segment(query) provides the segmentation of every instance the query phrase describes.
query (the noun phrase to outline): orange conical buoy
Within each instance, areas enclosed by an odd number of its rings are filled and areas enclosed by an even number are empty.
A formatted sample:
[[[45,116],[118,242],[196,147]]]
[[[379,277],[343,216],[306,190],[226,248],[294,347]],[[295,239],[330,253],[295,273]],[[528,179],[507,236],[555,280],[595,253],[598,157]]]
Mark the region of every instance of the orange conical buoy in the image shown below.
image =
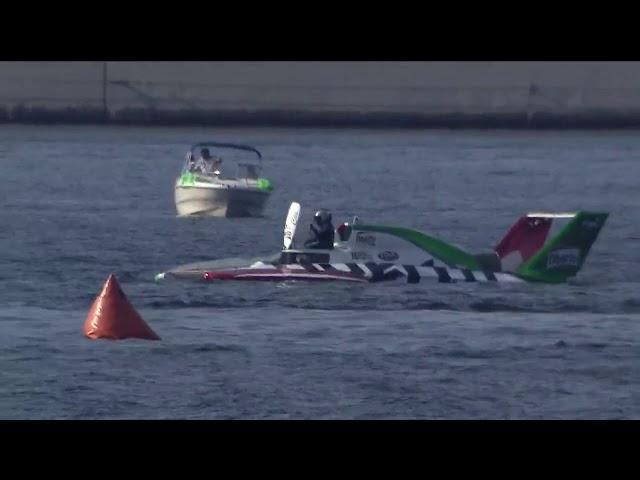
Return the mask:
[[[101,292],[94,301],[87,315],[83,328],[84,335],[91,339],[115,339],[138,338],[152,340],[160,340],[159,336],[152,330],[132,306],[119,285],[114,275],[110,274]]]

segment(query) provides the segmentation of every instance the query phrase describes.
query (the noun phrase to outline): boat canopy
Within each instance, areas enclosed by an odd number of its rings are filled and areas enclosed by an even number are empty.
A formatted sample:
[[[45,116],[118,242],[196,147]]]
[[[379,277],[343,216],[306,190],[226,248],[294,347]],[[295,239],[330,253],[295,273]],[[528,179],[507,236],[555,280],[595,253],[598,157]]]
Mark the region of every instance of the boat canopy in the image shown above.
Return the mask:
[[[235,144],[231,143],[211,142],[201,142],[191,146],[190,152],[195,155],[197,149],[205,148],[209,147],[220,148],[226,148],[240,150],[249,151],[255,153],[262,162],[262,156],[260,152],[255,148],[247,145]]]

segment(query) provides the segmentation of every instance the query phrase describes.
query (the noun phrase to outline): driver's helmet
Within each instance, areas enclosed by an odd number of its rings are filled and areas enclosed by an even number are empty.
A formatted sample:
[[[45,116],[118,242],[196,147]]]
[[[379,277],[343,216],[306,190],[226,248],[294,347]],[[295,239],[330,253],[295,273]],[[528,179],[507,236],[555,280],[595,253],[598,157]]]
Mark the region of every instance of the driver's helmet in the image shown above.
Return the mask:
[[[315,213],[314,218],[315,222],[321,225],[327,224],[331,222],[332,218],[331,214],[328,210],[324,209],[320,209]]]
[[[210,159],[211,157],[210,153],[208,148],[202,148],[200,154],[201,152],[201,157],[206,160]]]
[[[352,227],[347,223],[349,222],[343,222],[343,223],[339,225],[336,231],[338,234],[340,241],[344,242],[348,241],[349,238],[352,230]]]

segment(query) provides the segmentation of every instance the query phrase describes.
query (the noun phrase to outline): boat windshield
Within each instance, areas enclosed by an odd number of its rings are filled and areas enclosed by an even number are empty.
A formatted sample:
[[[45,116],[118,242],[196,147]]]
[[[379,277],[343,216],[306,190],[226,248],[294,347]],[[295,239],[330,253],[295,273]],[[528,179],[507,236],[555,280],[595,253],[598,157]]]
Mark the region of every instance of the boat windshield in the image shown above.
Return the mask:
[[[241,145],[209,142],[196,144],[192,146],[186,156],[181,174],[203,180],[222,179],[243,179],[256,180],[260,178],[262,167],[262,155],[252,147]]]
[[[238,163],[238,178],[257,179],[260,177],[261,170],[261,166],[256,164],[242,163]]]

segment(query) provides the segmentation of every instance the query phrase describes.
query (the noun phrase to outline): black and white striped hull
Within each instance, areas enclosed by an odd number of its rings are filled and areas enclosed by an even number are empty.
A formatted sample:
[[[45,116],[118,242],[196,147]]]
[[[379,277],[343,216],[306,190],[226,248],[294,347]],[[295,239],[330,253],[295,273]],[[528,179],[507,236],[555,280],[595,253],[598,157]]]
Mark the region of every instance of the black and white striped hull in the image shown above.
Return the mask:
[[[364,277],[369,281],[385,281],[403,278],[409,283],[418,283],[422,280],[436,280],[441,283],[464,282],[523,282],[520,278],[510,274],[476,271],[433,266],[423,266],[388,264],[369,263],[322,264],[314,264],[307,266],[299,266],[308,270],[313,269],[319,273],[336,271],[347,272]]]
[[[263,263],[245,268],[204,272],[202,277],[208,280],[253,280],[272,281],[295,280],[328,280],[358,282],[376,282],[403,279],[408,283],[419,283],[423,281],[436,281],[442,283],[469,282],[522,282],[523,280],[511,274],[476,271],[472,271],[465,269],[456,269],[434,266],[423,266],[371,263],[308,264],[302,265],[294,264],[284,265]]]

